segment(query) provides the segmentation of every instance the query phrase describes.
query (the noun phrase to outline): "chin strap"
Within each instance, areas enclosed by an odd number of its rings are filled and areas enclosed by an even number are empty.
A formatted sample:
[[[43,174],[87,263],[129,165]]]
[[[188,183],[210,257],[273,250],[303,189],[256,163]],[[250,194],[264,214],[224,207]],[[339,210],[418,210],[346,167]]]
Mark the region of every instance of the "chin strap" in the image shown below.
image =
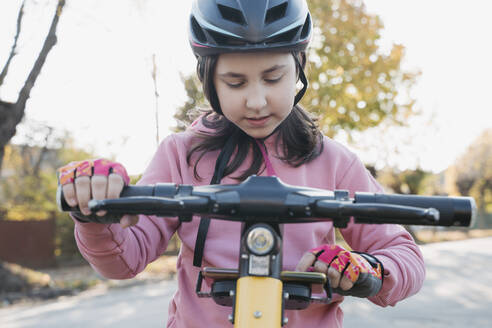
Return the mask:
[[[236,140],[235,136],[231,136],[227,141],[220,153],[216,161],[215,165],[214,174],[210,184],[220,184],[226,167],[230,159],[235,148]],[[193,265],[197,267],[201,267],[202,263],[203,253],[207,234],[210,223],[210,218],[205,217],[201,217],[196,239],[194,253]]]
[[[302,66],[297,57],[298,56],[293,56],[295,60],[299,70],[299,77],[303,85],[302,89],[297,93],[295,97],[294,106],[299,102],[304,95],[306,91],[308,86],[308,82],[306,77]]]

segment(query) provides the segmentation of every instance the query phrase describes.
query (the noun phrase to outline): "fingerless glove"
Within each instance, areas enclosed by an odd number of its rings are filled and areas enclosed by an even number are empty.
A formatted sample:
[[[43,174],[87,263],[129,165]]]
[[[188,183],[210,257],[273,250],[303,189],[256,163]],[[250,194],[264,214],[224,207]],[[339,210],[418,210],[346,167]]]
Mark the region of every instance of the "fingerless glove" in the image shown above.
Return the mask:
[[[353,296],[363,298],[376,295],[380,290],[382,286],[384,269],[382,263],[375,257],[369,254],[360,252],[353,252],[346,250],[342,247],[337,245],[322,245],[322,246],[309,250],[314,254],[316,259],[324,262],[354,283],[353,287],[347,291],[340,288],[332,288],[333,291],[341,295]]]

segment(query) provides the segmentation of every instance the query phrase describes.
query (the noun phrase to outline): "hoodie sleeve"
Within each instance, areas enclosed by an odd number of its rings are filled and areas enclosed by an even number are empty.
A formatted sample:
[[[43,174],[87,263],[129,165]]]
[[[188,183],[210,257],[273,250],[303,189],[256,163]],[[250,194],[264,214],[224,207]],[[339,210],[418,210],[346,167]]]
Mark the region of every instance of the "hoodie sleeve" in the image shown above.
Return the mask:
[[[340,230],[345,240],[353,250],[369,253],[377,258],[384,264],[384,277],[382,289],[378,294],[368,299],[379,306],[393,306],[398,302],[418,292],[422,286],[425,276],[425,268],[422,253],[409,233],[401,225],[388,224],[384,225],[372,224],[355,224],[351,222],[348,227]],[[382,188],[370,174],[359,159],[355,158],[339,182],[337,188],[350,190],[352,198],[355,191],[383,192]]]
[[[162,218],[140,215],[137,225],[124,229],[118,224],[83,223],[75,220],[75,237],[79,250],[83,256],[97,272],[110,279],[122,279],[131,278],[143,271],[147,264],[151,262],[161,255],[167,247],[169,240],[180,224],[177,218]],[[181,183],[181,178],[178,153],[175,138],[171,136],[163,141],[160,146],[138,184],[139,185],[153,184],[159,182],[170,182]]]

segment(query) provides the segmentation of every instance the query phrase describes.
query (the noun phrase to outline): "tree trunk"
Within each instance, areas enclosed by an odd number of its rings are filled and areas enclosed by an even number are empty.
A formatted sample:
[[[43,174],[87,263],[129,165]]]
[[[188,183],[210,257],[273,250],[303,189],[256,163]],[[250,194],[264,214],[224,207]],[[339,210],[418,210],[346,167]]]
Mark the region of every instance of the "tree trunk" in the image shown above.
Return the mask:
[[[39,75],[49,53],[57,41],[56,30],[63,8],[65,4],[65,0],[59,0],[52,21],[49,31],[42,48],[24,85],[20,91],[16,104],[0,101],[0,148],[4,148],[15,134],[16,132],[16,127],[23,118],[27,101],[29,99],[30,93]],[[19,24],[19,19],[23,18],[20,12],[18,19],[18,24]],[[18,32],[20,30],[20,25],[18,25]],[[23,5],[20,10],[23,11]]]
[[[5,153],[5,146],[1,146],[0,149],[0,177],[1,179],[2,167],[3,160]]]
[[[16,125],[13,124],[12,113],[14,112],[14,108],[15,104],[6,102],[0,101],[0,147],[3,153],[5,147],[8,143],[15,133],[15,129]],[[0,169],[2,166],[1,160],[3,160],[3,155],[0,159]]]
[[[40,53],[37,58],[33,67],[24,85],[19,94],[19,97],[16,104],[20,111],[22,111],[22,118],[26,103],[29,97],[31,90],[35,83],[37,78],[39,75],[46,59],[49,53],[57,41],[56,30],[63,8],[65,4],[65,0],[59,0],[58,3],[55,14],[52,21],[51,26]]]
[[[22,25],[22,17],[23,19],[25,1],[24,0],[19,11],[17,19],[17,27],[16,34],[14,38],[14,42],[10,53],[6,63],[0,74],[0,86],[2,85],[6,76],[7,75],[10,64],[13,58],[16,54],[16,51],[18,39],[21,31]]]

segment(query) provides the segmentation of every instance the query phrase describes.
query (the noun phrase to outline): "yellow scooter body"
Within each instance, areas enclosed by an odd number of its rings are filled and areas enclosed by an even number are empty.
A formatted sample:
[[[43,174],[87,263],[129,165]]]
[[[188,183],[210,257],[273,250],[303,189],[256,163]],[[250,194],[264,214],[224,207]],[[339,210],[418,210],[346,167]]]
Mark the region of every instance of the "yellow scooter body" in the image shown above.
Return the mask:
[[[282,281],[271,277],[265,277],[248,276],[237,279],[236,289],[236,299],[234,319],[234,328],[277,328],[281,327],[282,313]]]

